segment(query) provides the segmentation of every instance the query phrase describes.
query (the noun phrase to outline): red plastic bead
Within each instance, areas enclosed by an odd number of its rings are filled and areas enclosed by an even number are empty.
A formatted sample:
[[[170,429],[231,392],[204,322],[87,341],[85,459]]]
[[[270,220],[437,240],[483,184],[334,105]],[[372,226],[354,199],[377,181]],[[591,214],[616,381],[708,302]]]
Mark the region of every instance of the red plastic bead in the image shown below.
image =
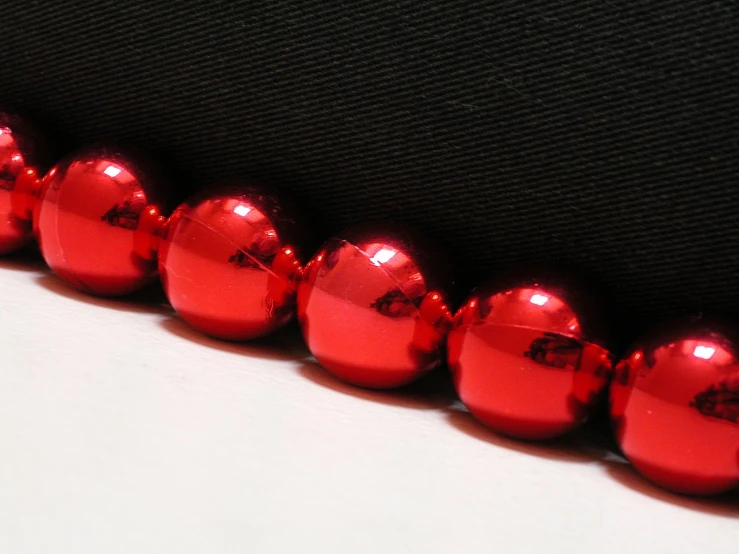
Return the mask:
[[[611,414],[617,439],[625,455],[639,472],[658,485],[675,492],[697,495],[706,495],[724,492],[739,486],[739,361],[737,357],[737,333],[733,330],[703,321],[693,320],[658,331],[640,341],[618,365],[611,388]]]
[[[442,346],[451,318],[445,299],[449,280],[444,272],[446,268],[432,262],[432,249],[402,230],[387,225],[385,229],[367,228],[349,231],[327,241],[306,267],[298,293],[298,316],[306,343],[319,363],[336,376],[355,385],[373,388],[391,388],[406,384],[439,365],[442,360]]]
[[[38,166],[44,163],[45,153],[45,141],[31,125],[21,117],[0,111],[0,255],[12,252],[20,248],[30,241],[33,236],[30,216],[25,218],[18,217],[13,209],[13,195],[15,191],[18,178],[24,174],[26,168],[30,166]]]
[[[210,190],[179,206],[173,214],[159,251],[159,269],[166,293],[173,307],[183,319],[201,331],[220,338],[232,340],[247,340],[267,334],[286,324],[294,316],[296,291],[301,272],[300,249],[296,242],[302,239],[298,224],[276,195],[263,189],[245,185],[222,187]]]
[[[476,290],[456,315],[448,340],[448,360],[459,396],[473,416],[492,429],[507,435],[528,440],[549,439],[566,433],[584,422],[604,391],[612,368],[612,356],[606,347],[601,328],[600,314],[575,286],[565,284],[555,285],[533,279],[516,282],[513,286],[489,285]]]
[[[66,282],[88,293],[104,296],[113,296],[127,294],[143,286],[156,276],[156,236],[162,234],[164,219],[160,214],[167,204],[161,185],[141,163],[115,149],[96,148],[86,150],[60,163],[46,175],[34,213],[34,227],[43,257],[52,270]]]

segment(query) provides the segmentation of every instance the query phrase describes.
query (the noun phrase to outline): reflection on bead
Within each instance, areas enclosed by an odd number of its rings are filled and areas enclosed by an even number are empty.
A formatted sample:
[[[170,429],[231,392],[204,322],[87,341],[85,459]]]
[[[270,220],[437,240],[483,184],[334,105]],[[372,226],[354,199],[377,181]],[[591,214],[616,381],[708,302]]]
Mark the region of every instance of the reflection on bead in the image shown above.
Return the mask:
[[[284,203],[273,192],[247,185],[213,188],[181,205],[174,212],[159,251],[159,269],[166,293],[172,305],[183,319],[201,331],[220,338],[232,340],[247,340],[267,334],[286,324],[294,316],[297,284],[301,273],[301,247],[295,242],[303,240],[294,216],[286,210]]]
[[[582,299],[582,294],[576,287],[528,278],[504,284],[490,284],[475,291],[457,313],[448,340],[448,360],[460,399],[476,418],[494,430],[514,437],[531,440],[552,438],[561,435],[582,424],[587,418],[593,406],[601,397],[611,372],[612,358],[599,329],[601,313],[596,313],[591,303]]]
[[[148,247],[155,245],[155,240],[140,236],[162,234],[163,218],[148,218],[146,230],[139,227],[142,214],[160,213],[167,208],[166,195],[162,186],[142,164],[117,150],[91,147],[65,160],[53,168],[45,178],[34,213],[34,227],[43,257],[54,272],[66,282],[88,293],[104,296],[114,296],[130,293],[150,281],[156,274],[156,257]]]
[[[452,317],[445,301],[450,281],[442,271],[446,268],[433,262],[433,250],[404,230],[391,226],[350,230],[326,242],[306,267],[298,294],[298,315],[304,337],[310,350],[321,365],[340,378],[356,385],[373,388],[390,388],[407,384],[440,364],[442,357],[441,348]]]
[[[738,336],[735,330],[719,324],[695,319],[657,330],[637,343],[617,366],[610,392],[612,418],[617,439],[624,453],[638,471],[655,483],[675,492],[698,495],[705,495],[723,492],[739,486],[739,361],[737,357]]]
[[[32,229],[30,217],[24,218],[18,217],[13,209],[13,197],[17,187],[18,178],[23,176],[27,167],[39,167],[44,163],[45,151],[44,139],[21,117],[0,111],[0,255],[12,252],[22,247],[32,239]]]

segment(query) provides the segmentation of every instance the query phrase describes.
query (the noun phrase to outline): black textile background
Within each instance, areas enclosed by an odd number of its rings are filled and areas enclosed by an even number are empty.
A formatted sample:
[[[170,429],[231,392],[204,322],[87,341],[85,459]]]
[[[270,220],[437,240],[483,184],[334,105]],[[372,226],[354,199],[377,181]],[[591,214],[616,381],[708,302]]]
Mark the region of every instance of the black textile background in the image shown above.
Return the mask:
[[[322,234],[359,221],[387,218],[412,224],[451,245],[463,284],[470,286],[494,269],[533,263],[573,266],[605,285],[632,328],[652,318],[714,306],[739,309],[739,192],[737,188],[737,5],[731,1],[563,0],[484,2],[467,1],[304,0],[295,2],[207,1],[4,2],[0,24],[0,105],[32,112],[63,133],[62,149],[110,137],[161,153],[177,171],[180,197],[208,182],[235,175],[249,176],[276,184],[298,199]]]

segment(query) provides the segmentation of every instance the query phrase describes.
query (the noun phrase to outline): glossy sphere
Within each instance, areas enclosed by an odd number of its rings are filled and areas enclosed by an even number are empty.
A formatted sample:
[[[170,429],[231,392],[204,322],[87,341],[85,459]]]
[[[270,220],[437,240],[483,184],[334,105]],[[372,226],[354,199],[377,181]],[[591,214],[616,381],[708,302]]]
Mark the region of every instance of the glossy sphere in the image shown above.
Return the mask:
[[[638,471],[655,483],[675,492],[699,495],[713,494],[729,490],[739,485],[739,368],[736,333],[706,322],[692,321],[656,332],[639,342],[617,366],[614,381],[611,386],[611,412],[617,439],[624,453]]]
[[[158,214],[165,202],[162,191],[143,167],[117,150],[96,148],[84,151],[58,164],[47,176],[34,213],[34,226],[44,259],[57,275],[72,285],[88,293],[104,296],[124,295],[140,288],[156,275],[156,257],[153,238],[159,232],[163,218]]]
[[[435,267],[429,256],[430,249],[419,246],[420,241],[409,237],[402,229],[358,229],[329,240],[307,265],[298,293],[298,316],[306,343],[319,363],[336,376],[353,384],[373,388],[390,388],[407,384],[442,362],[441,348],[451,317],[444,299],[447,279],[442,272],[443,266]]]
[[[460,398],[475,418],[498,432],[522,439],[547,439],[562,435],[586,421],[593,405],[601,398],[611,372],[612,358],[599,331],[599,316],[588,302],[580,301],[577,291],[570,286],[553,286],[533,279],[506,286],[488,285],[477,290],[457,313],[448,340],[449,363]]]
[[[31,240],[32,236],[32,228],[30,219],[23,219],[16,216],[12,209],[12,193],[15,188],[17,180],[27,166],[36,166],[43,163],[43,139],[32,129],[28,123],[19,117],[0,111],[0,255],[9,253],[18,249]]]
[[[230,186],[210,190],[178,207],[173,214],[159,252],[159,269],[166,293],[172,305],[184,320],[203,332],[223,339],[244,340],[268,334],[287,323],[294,314],[296,291],[301,269],[299,255],[295,241],[300,239],[300,232],[293,216],[286,212],[284,205],[272,192],[249,186]]]

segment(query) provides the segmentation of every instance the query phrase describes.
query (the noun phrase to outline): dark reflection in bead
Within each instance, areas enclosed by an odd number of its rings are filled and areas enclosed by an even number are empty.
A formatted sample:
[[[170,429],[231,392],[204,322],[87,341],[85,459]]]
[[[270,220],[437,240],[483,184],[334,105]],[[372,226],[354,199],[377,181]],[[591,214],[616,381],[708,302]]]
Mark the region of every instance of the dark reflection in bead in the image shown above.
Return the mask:
[[[711,384],[707,389],[696,394],[690,406],[695,408],[704,415],[726,420],[735,424],[739,422],[739,378],[734,382],[723,381],[717,384]]]
[[[114,206],[101,216],[101,220],[112,226],[132,230],[136,229],[142,208],[141,206],[132,206],[130,202],[124,201],[123,203]]]
[[[718,322],[695,319],[663,327],[646,336],[635,345],[618,365],[610,391],[612,420],[617,439],[624,453],[640,473],[657,484],[676,492],[691,494],[713,494],[729,490],[739,485],[739,363],[737,357],[737,331]]]
[[[580,365],[580,359],[582,352],[582,347],[581,343],[574,339],[553,333],[544,333],[543,335],[533,340],[526,351],[523,354],[534,362],[554,368],[565,369],[576,372]]]
[[[376,310],[380,314],[390,317],[402,317],[412,315],[420,306],[424,296],[418,296],[411,298],[398,288],[394,288],[374,301],[370,306]]]

